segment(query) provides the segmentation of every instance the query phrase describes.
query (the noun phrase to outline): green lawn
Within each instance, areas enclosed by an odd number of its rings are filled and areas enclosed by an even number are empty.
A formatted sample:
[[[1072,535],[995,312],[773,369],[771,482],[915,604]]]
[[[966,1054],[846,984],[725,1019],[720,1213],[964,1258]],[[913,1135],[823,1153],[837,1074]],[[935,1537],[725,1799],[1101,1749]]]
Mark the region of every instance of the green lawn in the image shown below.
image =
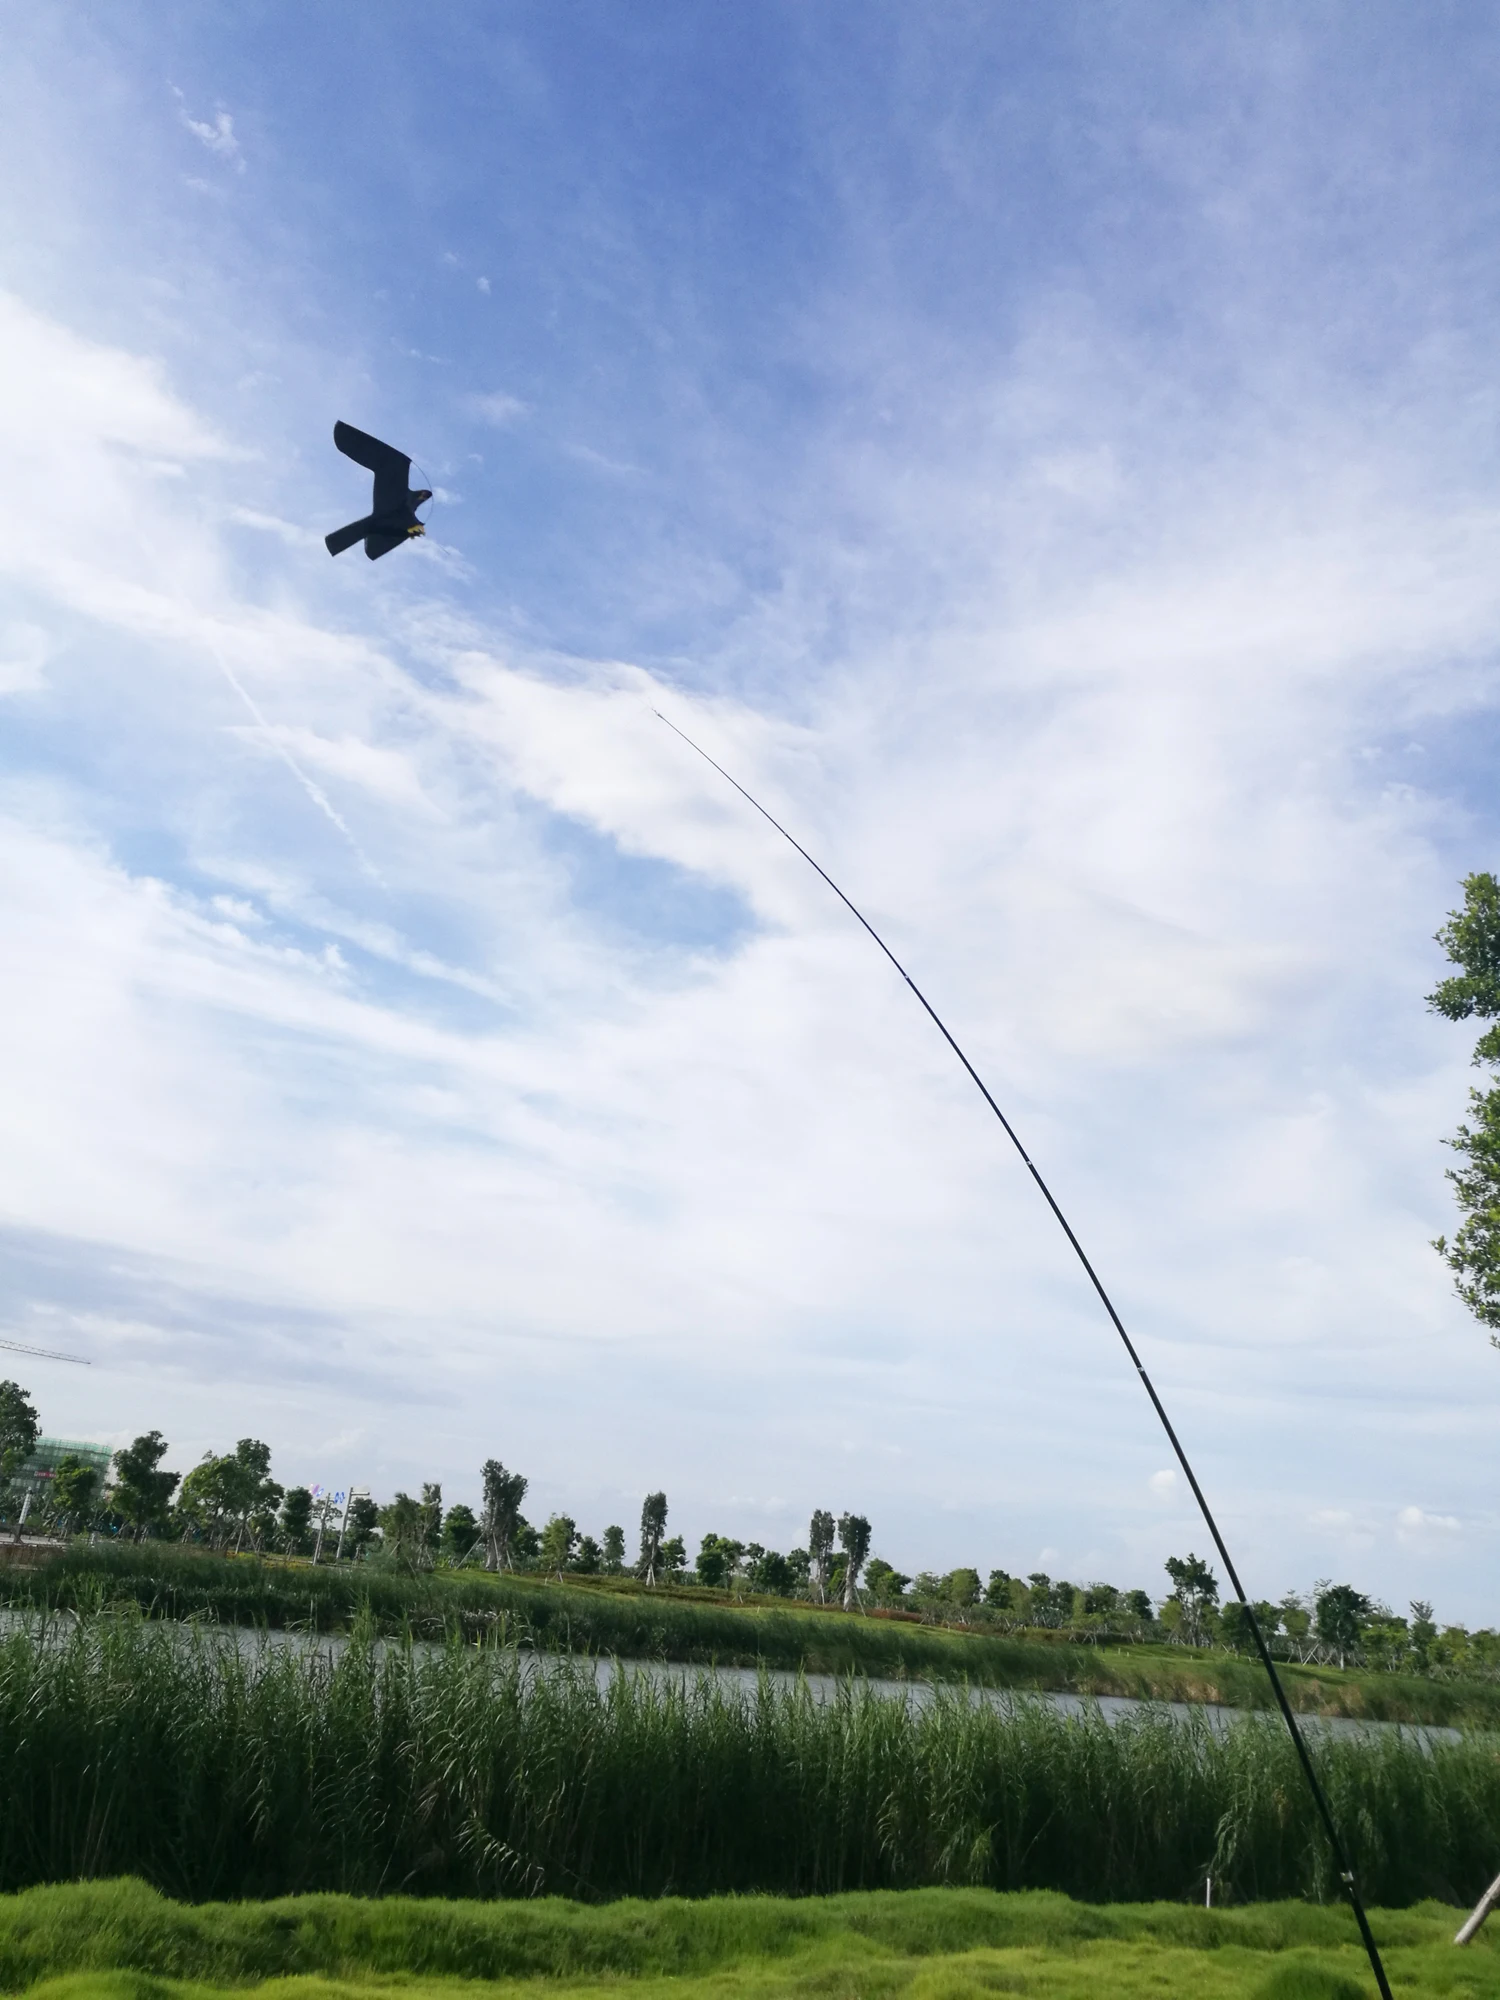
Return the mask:
[[[626,1987],[634,2000],[759,2000],[759,1996],[933,2000],[1010,1993],[1065,2000],[1181,1995],[1209,2000],[1345,2000],[1375,1991],[1347,1911],[1284,1903],[1210,1912],[1179,1904],[1092,1906],[1047,1893],[924,1890],[797,1900],[751,1897],[580,1905],[555,1899],[498,1904],[319,1896],[262,1903],[182,1905],[128,1881],[44,1888],[0,1899],[0,1989],[70,2000],[186,2000],[253,1986],[280,2000],[331,2000],[392,1990],[452,1997],[496,1993],[533,2000]],[[1460,1952],[1451,1943],[1457,1913],[1440,1904],[1373,1917],[1399,1996],[1500,1996],[1500,1930]]]

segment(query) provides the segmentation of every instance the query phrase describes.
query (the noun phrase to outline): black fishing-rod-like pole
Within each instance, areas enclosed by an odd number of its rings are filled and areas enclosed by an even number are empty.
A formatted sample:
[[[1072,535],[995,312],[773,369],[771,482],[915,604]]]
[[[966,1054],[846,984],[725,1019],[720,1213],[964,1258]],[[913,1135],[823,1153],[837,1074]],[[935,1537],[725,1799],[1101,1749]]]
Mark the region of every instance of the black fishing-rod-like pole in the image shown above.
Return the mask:
[[[1236,1596],[1245,1613],[1278,1706],[1294,1746],[1335,1859],[1340,1881],[1355,1917],[1382,1999],[1393,1997],[1342,1840],[1264,1636],[1210,1507],[1159,1395],[1109,1295],[1073,1229],[1011,1123],[945,1023],[879,933],[834,880],[792,834],[720,764],[657,709],[652,712],[725,779],[737,793],[781,834],[840,900],[895,969],[951,1049],[1016,1150],[1075,1253],[1119,1337],[1181,1466]]]

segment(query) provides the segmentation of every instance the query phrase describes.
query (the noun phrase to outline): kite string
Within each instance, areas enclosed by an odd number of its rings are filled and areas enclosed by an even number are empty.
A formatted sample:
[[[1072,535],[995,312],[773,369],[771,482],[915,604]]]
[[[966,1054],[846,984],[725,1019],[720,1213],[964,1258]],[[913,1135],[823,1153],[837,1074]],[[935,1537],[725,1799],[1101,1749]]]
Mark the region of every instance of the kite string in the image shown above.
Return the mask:
[[[1296,1720],[1267,1643],[1211,1509],[1159,1395],[1116,1308],[1066,1216],[1012,1124],[949,1029],[881,935],[821,865],[786,828],[714,758],[655,707],[652,712],[705,761],[792,846],[839,899],[889,961],[943,1037],[1009,1138],[1068,1240],[1125,1349],[1183,1471],[1249,1626],[1334,1856],[1343,1889],[1352,1908],[1382,1999],[1392,2000],[1391,1991],[1342,1840],[1302,1732]]]
[[[320,786],[306,774],[278,738],[277,734],[249,693],[233,672],[220,649],[213,647],[214,656],[227,681],[238,695],[258,726],[264,738],[312,801],[327,817],[346,839],[365,872],[376,882],[384,886],[384,879],[364,852],[353,833]]]

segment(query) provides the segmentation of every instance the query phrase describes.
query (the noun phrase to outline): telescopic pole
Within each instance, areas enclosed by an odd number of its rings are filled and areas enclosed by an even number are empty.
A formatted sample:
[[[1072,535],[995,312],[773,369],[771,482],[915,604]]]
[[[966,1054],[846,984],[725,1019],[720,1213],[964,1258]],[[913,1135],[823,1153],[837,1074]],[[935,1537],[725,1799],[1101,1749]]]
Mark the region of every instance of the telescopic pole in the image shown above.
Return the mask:
[[[855,904],[796,838],[718,762],[657,709],[652,711],[714,770],[795,849],[852,915],[895,969],[952,1051],[1008,1137],[1066,1237],[1120,1339],[1182,1469],[1235,1594],[1246,1615],[1254,1641],[1310,1791],[1383,2000],[1394,1999],[1332,1811],[1263,1634],[1208,1502],[1156,1389],[1117,1310],[1067,1218],[1015,1130],[956,1039],[889,946]]]

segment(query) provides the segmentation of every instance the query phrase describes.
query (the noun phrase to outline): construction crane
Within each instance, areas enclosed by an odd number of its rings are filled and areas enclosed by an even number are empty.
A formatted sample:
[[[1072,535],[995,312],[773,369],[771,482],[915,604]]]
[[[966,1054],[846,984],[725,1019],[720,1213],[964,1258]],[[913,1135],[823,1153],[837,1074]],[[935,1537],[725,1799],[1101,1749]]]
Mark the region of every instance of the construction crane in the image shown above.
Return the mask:
[[[12,1351],[40,1358],[44,1358],[91,1367],[91,1362],[83,1358],[17,1342],[6,1339],[0,1339],[0,1349]]]

